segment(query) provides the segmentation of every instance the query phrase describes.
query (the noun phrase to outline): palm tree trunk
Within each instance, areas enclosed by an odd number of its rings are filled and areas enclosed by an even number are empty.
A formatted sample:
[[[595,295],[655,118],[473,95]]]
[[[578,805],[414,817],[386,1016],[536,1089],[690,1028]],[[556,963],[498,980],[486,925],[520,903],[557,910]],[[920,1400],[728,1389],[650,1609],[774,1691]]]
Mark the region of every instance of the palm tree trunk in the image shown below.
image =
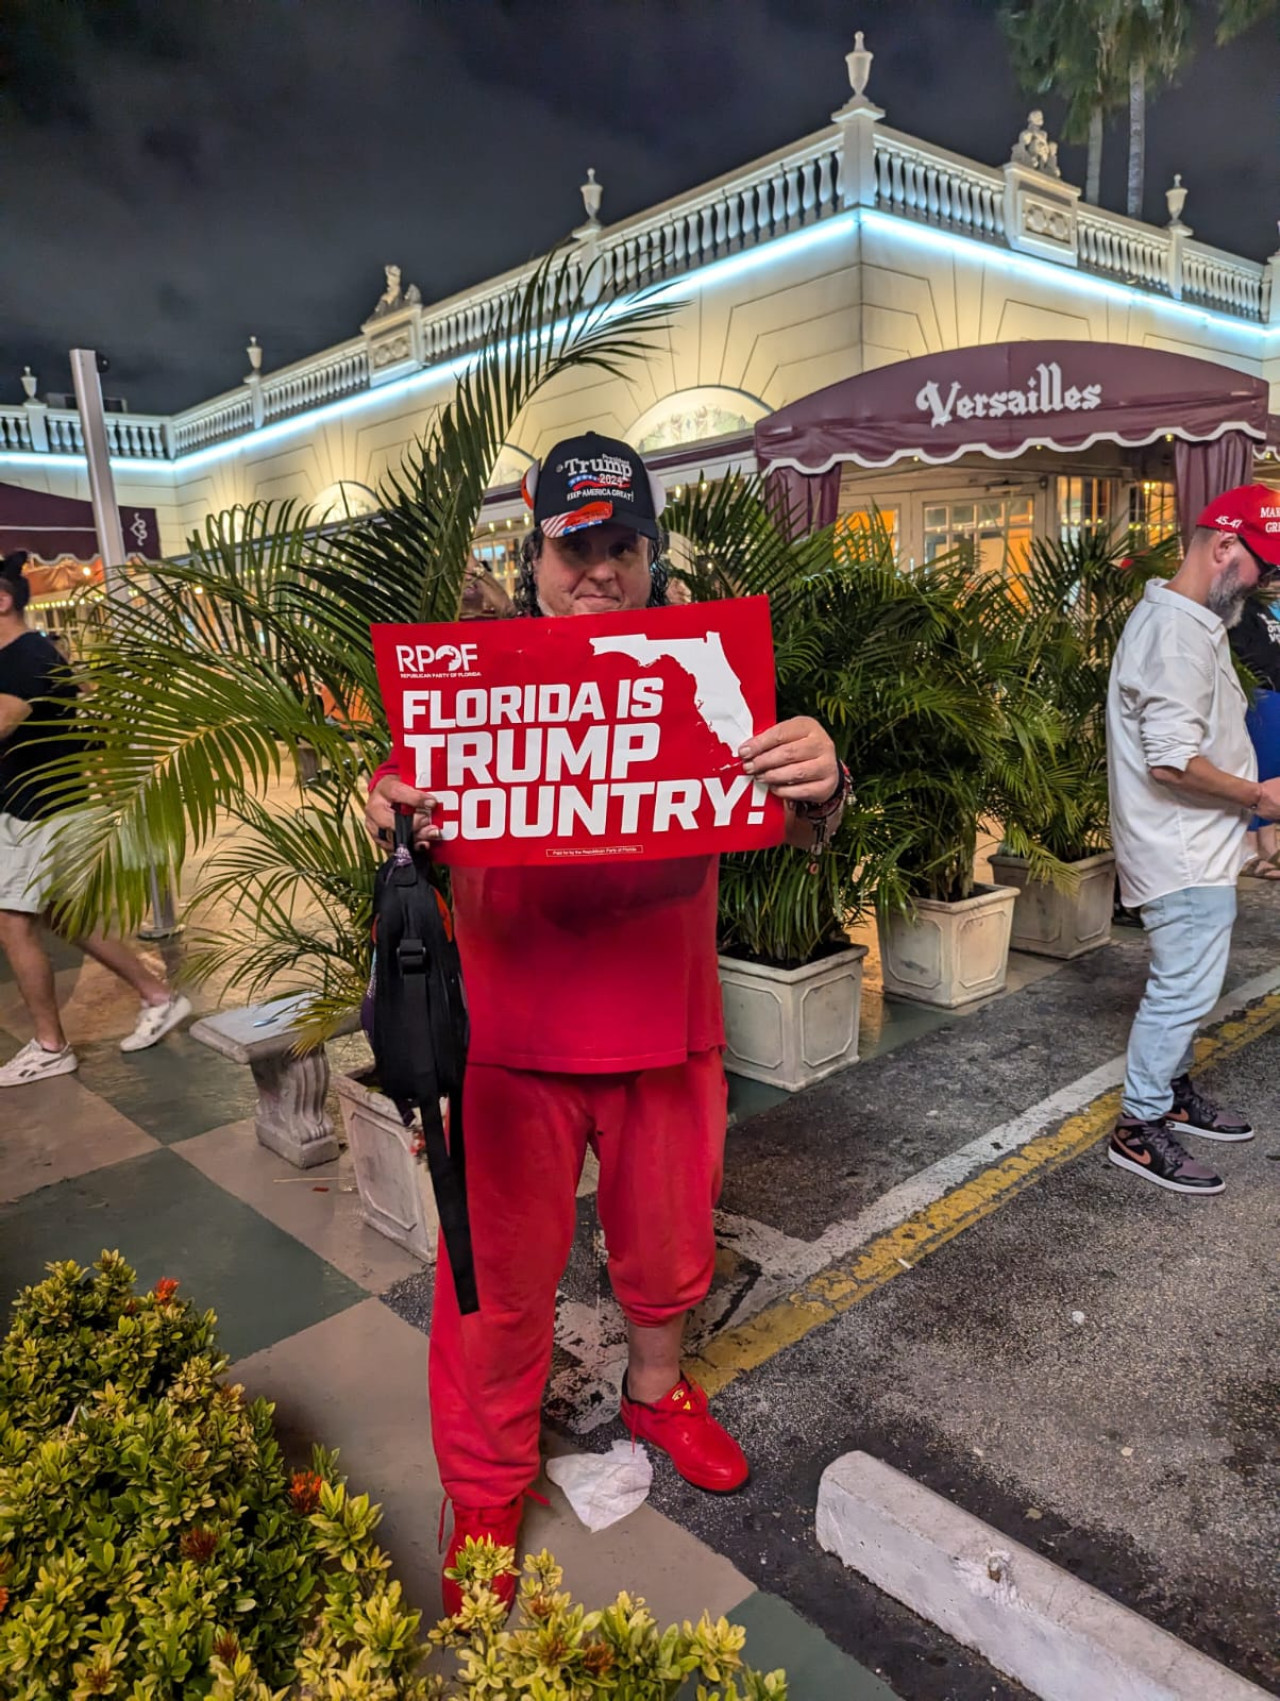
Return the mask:
[[[1132,61],[1129,68],[1129,143],[1127,213],[1131,218],[1141,219],[1144,193],[1145,135],[1145,91],[1146,69],[1145,59],[1139,56]]]
[[[1100,198],[1100,180],[1103,140],[1103,111],[1100,103],[1091,110],[1089,125],[1085,201],[1098,206]]]

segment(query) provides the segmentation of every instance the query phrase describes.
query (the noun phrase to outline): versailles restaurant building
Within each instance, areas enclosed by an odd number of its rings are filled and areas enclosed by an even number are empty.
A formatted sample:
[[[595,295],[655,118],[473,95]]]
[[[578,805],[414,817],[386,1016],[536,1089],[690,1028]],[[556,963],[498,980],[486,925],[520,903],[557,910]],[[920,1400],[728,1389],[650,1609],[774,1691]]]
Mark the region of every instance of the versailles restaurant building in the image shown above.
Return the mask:
[[[500,579],[510,577],[526,515],[518,494],[522,471],[560,436],[589,427],[632,440],[668,485],[761,469],[783,485],[801,522],[859,525],[878,507],[906,560],[923,560],[967,538],[992,570],[1015,570],[1032,539],[1091,524],[1131,525],[1139,542],[1187,524],[1214,489],[1254,477],[1280,486],[1280,258],[1247,258],[1200,244],[1183,218],[1187,189],[1168,190],[1169,223],[1151,226],[1090,205],[1058,175],[1054,147],[1030,121],[1002,166],[982,164],[892,129],[866,92],[872,57],[859,40],[846,62],[852,93],[820,131],[612,226],[601,222],[602,187],[591,172],[582,190],[587,217],[566,235],[566,252],[605,300],[658,284],[672,301],[671,325],[623,378],[576,374],[529,406],[495,467],[476,552]],[[179,553],[208,516],[255,500],[293,499],[334,520],[376,509],[379,486],[450,394],[459,363],[483,345],[492,305],[530,274],[525,266],[432,305],[388,265],[384,290],[355,336],[294,365],[271,371],[255,338],[247,347],[249,371],[227,391],[171,417],[109,412],[108,434],[125,532],[144,556]],[[98,570],[86,525],[88,487],[78,413],[25,372],[22,398],[0,406],[0,542],[50,564],[35,600],[49,615]]]

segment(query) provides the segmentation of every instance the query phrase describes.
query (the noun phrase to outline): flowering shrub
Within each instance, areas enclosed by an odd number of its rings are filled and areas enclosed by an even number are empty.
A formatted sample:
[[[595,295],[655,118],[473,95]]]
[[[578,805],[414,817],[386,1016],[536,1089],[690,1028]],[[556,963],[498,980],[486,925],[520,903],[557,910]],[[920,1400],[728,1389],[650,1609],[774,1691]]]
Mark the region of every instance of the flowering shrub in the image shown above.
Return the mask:
[[[606,1609],[588,1613],[561,1590],[562,1571],[547,1551],[525,1560],[515,1629],[506,1628],[506,1610],[489,1585],[500,1572],[514,1570],[514,1550],[468,1539],[453,1575],[464,1586],[461,1614],[438,1625],[428,1636],[432,1646],[455,1650],[459,1666],[458,1689],[428,1692],[475,1698],[529,1697],[531,1701],[591,1701],[600,1696],[621,1701],[666,1701],[677,1694],[699,1701],[787,1701],[786,1679],[781,1671],[764,1676],[744,1667],[741,1657],[746,1632],[722,1619],[660,1630],[643,1602],[623,1593]]]
[[[288,1471],[274,1436],[271,1407],[223,1380],[228,1361],[217,1350],[215,1317],[180,1298],[171,1278],[138,1295],[133,1272],[118,1254],[106,1252],[91,1270],[66,1262],[19,1297],[0,1355],[0,1693],[9,1701],[92,1701],[426,1701],[518,1695],[532,1701],[664,1701],[695,1674],[699,1701],[784,1701],[785,1682],[747,1672],[739,1657],[744,1633],[722,1621],[660,1632],[642,1605],[624,1596],[603,1612],[587,1613],[559,1591],[561,1574],[548,1554],[527,1562],[518,1625],[511,1630],[489,1583],[512,1562],[511,1553],[472,1543],[460,1558],[464,1611],[420,1640],[420,1615],[408,1607],[373,1536],[381,1515],[366,1496],[350,1496],[332,1454],[317,1448],[310,1470]],[[456,1676],[420,1673],[430,1647],[455,1650]]]

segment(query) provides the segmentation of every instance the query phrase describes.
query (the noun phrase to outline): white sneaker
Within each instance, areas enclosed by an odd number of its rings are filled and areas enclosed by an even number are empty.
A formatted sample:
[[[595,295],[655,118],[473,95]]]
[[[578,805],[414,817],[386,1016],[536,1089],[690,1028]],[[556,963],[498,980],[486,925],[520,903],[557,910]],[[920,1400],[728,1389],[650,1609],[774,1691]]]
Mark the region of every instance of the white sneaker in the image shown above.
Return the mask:
[[[34,1038],[6,1064],[0,1067],[0,1087],[24,1086],[48,1078],[74,1072],[78,1066],[78,1059],[69,1044],[55,1052],[49,1051]]]
[[[144,1005],[134,1030],[120,1042],[120,1051],[125,1052],[139,1051],[154,1045],[191,1014],[192,1006],[188,998],[180,994],[174,994],[164,1005]]]

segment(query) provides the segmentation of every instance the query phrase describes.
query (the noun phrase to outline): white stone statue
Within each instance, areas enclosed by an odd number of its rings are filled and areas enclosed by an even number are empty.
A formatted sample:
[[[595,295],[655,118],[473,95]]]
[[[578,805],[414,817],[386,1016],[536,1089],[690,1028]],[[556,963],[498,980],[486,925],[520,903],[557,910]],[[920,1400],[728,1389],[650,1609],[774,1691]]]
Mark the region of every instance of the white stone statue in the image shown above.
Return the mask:
[[[412,284],[405,288],[402,283],[402,271],[400,265],[388,264],[385,268],[386,286],[373,311],[372,318],[379,318],[395,312],[408,305],[420,304],[422,298],[418,286]]]
[[[1022,165],[1056,178],[1061,176],[1057,158],[1058,144],[1049,140],[1044,124],[1043,113],[1037,108],[1029,113],[1027,123],[1021,132],[1011,154],[1011,163]]]

